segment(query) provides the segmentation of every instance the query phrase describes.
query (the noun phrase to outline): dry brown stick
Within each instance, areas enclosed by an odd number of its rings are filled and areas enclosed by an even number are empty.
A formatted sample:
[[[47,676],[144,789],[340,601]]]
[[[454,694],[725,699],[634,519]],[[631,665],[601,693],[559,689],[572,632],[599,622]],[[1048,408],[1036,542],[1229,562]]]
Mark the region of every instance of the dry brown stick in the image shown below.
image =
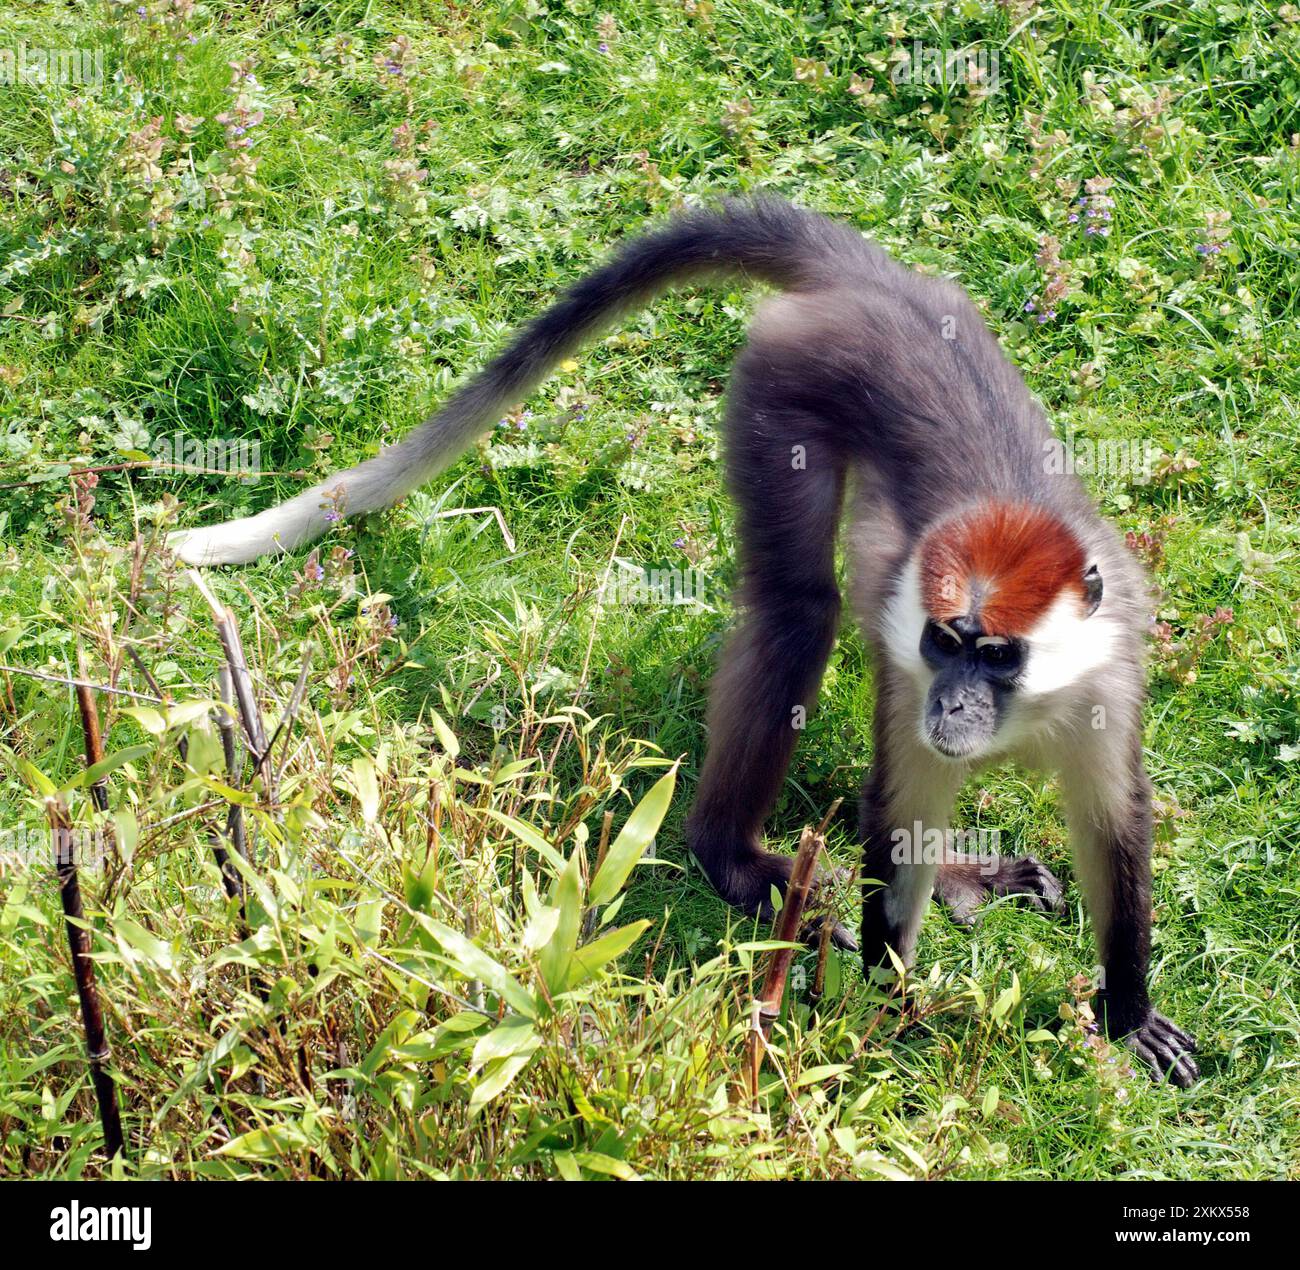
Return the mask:
[[[601,831],[598,846],[595,866],[590,876],[595,877],[599,872],[604,862],[608,848],[614,814],[612,810],[607,810],[603,815]],[[582,931],[583,940],[590,939],[594,932],[597,914],[595,906],[589,908],[584,916]]]
[[[774,922],[772,938],[788,946],[775,949],[771,953],[762,989],[757,1000],[748,1037],[750,1088],[751,1098],[757,1099],[757,1081],[762,1053],[775,1020],[779,1015],[790,968],[796,950],[803,914],[815,875],[816,862],[824,842],[823,837],[810,827],[804,827],[787,887],[783,905]]]
[[[824,837],[826,831],[831,821],[839,809],[843,802],[843,798],[840,797],[835,799],[828,810],[817,828],[816,833],[819,837]]]
[[[102,1011],[91,952],[91,936],[85,920],[75,853],[75,840],[66,806],[58,796],[45,799],[51,828],[56,870],[72,964],[86,1039],[92,1082],[98,1103],[106,1150],[110,1158],[124,1151],[124,1140],[117,1102],[116,1086],[107,1068],[110,1051],[106,1038]]]
[[[104,755],[99,715],[92,688],[85,680],[84,651],[78,649],[79,672],[84,677],[75,686],[83,732],[84,744],[87,767],[92,767],[103,761]],[[98,778],[90,787],[91,798],[97,810],[103,812],[108,810],[108,799],[107,776]]]

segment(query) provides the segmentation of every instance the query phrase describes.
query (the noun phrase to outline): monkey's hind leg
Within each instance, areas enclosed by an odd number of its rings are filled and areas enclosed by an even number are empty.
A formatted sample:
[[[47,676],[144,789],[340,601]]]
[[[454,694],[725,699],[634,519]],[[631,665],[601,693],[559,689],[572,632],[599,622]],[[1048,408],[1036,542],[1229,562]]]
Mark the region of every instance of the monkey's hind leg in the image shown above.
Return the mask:
[[[810,711],[837,632],[841,602],[834,574],[834,545],[843,484],[842,465],[830,450],[816,441],[816,422],[754,398],[754,385],[742,383],[733,395],[728,454],[730,485],[737,504],[741,546],[743,619],[728,644],[710,688],[708,748],[687,830],[690,849],[721,896],[746,913],[770,916],[772,888],[784,894],[794,859],[767,852],[761,845],[762,825],[777,799],[799,734]],[[856,946],[850,931],[836,923],[834,941],[844,949]]]
[[[963,925],[975,925],[979,908],[989,899],[1009,895],[1026,896],[1032,908],[1042,912],[1060,912],[1064,902],[1063,886],[1048,868],[1031,855],[1013,856],[994,854],[983,856],[964,856],[947,849],[935,879],[934,898],[948,909],[953,920]]]

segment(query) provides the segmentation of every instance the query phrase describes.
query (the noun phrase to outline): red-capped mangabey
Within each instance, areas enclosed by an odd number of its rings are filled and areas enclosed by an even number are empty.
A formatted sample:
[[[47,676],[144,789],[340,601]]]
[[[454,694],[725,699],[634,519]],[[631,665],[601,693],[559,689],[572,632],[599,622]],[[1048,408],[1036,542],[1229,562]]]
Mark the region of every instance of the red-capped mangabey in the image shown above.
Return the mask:
[[[777,202],[759,201],[690,212],[626,246],[522,329],[503,352],[427,421],[376,457],[256,516],[179,535],[177,553],[195,564],[237,563],[307,542],[325,530],[329,511],[360,513],[387,506],[444,468],[595,331],[674,284],[720,273],[748,275],[784,291],[763,306],[734,370],[726,424],[727,476],[739,512],[743,612],[711,687],[709,744],[688,826],[689,846],[722,896],[746,912],[763,912],[773,886],[784,887],[792,861],[763,850],[761,829],[781,787],[803,717],[812,707],[841,614],[833,554],[847,484],[853,487],[852,541],[861,619],[876,656],[875,764],[863,796],[864,876],[887,884],[866,893],[862,929],[865,965],[879,965],[889,944],[906,961],[932,892],[965,916],[985,893],[1024,892],[1043,908],[1060,904],[1060,885],[1034,860],[935,861],[934,843],[947,844],[953,796],[974,770],[1010,754],[1060,773],[1076,863],[1105,967],[1099,1010],[1107,1031],[1180,1086],[1197,1078],[1192,1038],[1151,1009],[1146,985],[1150,936],[1150,798],[1141,756],[1142,648],[1148,598],[1141,572],[1073,475],[1063,473],[1046,419],[963,291],[948,282],[910,272],[848,227]]]

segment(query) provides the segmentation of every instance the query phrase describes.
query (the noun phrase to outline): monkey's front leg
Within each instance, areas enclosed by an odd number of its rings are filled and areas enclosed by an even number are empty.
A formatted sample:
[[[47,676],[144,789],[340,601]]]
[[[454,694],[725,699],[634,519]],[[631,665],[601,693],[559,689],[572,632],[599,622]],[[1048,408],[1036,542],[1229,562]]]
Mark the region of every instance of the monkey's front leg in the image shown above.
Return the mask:
[[[1194,1038],[1150,1007],[1147,986],[1151,936],[1151,790],[1135,740],[1128,768],[1121,776],[1105,782],[1096,779],[1096,768],[1077,766],[1072,776],[1064,772],[1064,789],[1071,826],[1076,871],[1087,899],[1103,969],[1102,982],[1096,1000],[1098,1018],[1108,1037],[1123,1042],[1151,1069],[1154,1079],[1166,1078],[1184,1089],[1199,1079]]]
[[[711,686],[708,749],[696,800],[686,825],[690,849],[722,897],[746,913],[770,916],[772,888],[785,892],[794,858],[769,853],[760,846],[762,826],[778,795],[799,733],[810,710],[836,633],[840,597],[830,588],[754,604],[730,641]],[[837,922],[833,938],[840,947],[856,947],[851,933]]]
[[[892,964],[886,949],[891,947],[905,965],[911,965],[920,925],[934,889],[937,873],[945,854],[953,801],[966,773],[960,764],[940,759],[914,739],[907,706],[895,707],[897,696],[882,673],[877,682],[878,700],[875,724],[875,763],[864,789],[860,817],[860,833],[864,848],[862,943],[864,971]]]

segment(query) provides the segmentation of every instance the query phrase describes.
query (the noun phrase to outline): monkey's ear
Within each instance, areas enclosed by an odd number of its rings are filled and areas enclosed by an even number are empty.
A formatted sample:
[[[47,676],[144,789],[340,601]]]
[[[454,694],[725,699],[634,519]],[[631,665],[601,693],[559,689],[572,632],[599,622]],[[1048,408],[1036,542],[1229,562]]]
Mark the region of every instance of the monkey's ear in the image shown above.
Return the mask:
[[[1083,577],[1086,610],[1085,617],[1091,616],[1097,609],[1101,601],[1103,593],[1103,580],[1097,567],[1094,563],[1086,571]]]

